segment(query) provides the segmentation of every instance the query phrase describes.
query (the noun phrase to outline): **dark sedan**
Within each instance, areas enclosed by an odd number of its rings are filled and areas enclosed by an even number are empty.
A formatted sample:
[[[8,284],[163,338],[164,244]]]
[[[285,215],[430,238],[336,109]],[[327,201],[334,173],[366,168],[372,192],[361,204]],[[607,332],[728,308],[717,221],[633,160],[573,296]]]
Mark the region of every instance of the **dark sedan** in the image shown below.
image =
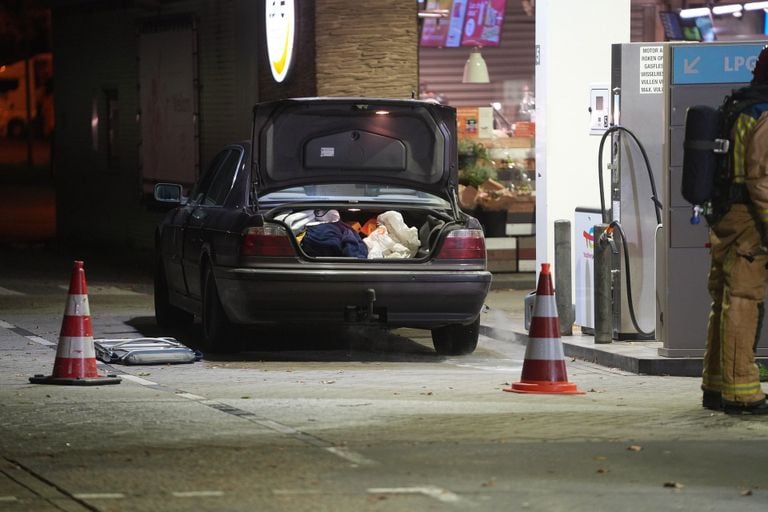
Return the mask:
[[[158,226],[156,240],[155,312],[160,326],[177,326],[201,317],[206,351],[236,351],[238,338],[232,327],[272,324],[373,324],[385,328],[408,327],[430,329],[436,352],[447,355],[470,354],[477,346],[480,315],[492,278],[487,269],[485,241],[480,223],[460,210],[456,196],[457,178],[456,116],[453,108],[423,101],[349,98],[307,98],[263,103],[254,108],[253,140],[226,146],[213,160],[187,198],[182,195],[182,185],[165,183],[155,186],[155,200],[176,205]]]

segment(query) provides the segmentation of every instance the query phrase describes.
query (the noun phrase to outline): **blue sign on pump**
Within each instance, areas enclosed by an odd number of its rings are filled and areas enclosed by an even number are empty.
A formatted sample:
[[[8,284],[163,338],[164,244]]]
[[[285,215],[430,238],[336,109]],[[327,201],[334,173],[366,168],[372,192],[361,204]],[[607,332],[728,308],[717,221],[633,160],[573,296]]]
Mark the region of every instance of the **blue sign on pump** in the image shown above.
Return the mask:
[[[721,44],[704,43],[673,47],[673,69],[672,84],[705,84],[728,83],[743,83],[751,81],[753,68],[760,52],[765,45],[764,43],[748,44]]]

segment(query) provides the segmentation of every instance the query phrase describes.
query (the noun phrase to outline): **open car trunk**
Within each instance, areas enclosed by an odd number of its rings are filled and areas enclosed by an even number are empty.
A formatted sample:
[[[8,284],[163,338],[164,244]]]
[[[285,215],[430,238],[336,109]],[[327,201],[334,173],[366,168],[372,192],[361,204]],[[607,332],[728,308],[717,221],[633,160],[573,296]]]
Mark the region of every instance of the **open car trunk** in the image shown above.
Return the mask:
[[[441,232],[447,227],[457,225],[449,210],[421,208],[351,207],[347,204],[335,207],[326,205],[321,208],[312,208],[288,206],[271,209],[266,219],[282,223],[293,235],[301,252],[301,256],[308,259],[335,259],[379,261],[386,260],[423,261],[431,257],[440,238]]]
[[[452,107],[416,100],[359,98],[294,98],[259,104],[255,107],[252,146],[252,195],[266,223],[279,223],[296,241],[289,247],[269,248],[279,255],[297,254],[304,261],[336,259],[350,265],[356,261],[404,263],[441,261],[450,266],[469,265],[475,268],[485,263],[485,247],[480,224],[460,210],[456,194],[457,179],[456,110]],[[269,243],[286,244],[283,234],[253,233],[254,238],[279,235]]]

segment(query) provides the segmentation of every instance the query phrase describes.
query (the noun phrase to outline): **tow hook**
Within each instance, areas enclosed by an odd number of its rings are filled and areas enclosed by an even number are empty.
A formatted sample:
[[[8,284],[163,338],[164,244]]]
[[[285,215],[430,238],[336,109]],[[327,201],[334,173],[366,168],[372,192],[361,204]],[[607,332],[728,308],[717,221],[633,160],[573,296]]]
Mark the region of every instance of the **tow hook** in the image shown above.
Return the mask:
[[[352,305],[345,306],[344,316],[344,320],[351,323],[358,322],[370,321],[374,322],[379,320],[379,315],[374,312],[374,305],[376,301],[376,294],[374,289],[370,288],[365,290],[365,305],[360,306]]]

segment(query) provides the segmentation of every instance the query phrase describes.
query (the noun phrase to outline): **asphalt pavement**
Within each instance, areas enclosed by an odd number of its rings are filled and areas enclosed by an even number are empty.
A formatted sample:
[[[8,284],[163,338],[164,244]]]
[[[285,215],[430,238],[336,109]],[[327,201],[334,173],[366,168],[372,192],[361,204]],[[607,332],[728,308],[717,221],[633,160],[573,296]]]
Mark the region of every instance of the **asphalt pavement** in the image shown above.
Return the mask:
[[[448,358],[435,355],[428,332],[416,330],[388,334],[357,331],[350,345],[332,349],[314,348],[317,337],[311,332],[302,349],[254,350],[242,354],[207,357],[192,365],[110,366],[123,380],[122,385],[86,387],[30,385],[29,376],[51,371],[73,260],[84,260],[96,338],[129,338],[153,330],[151,276],[142,256],[38,246],[0,250],[0,509],[12,511],[145,511],[149,510],[394,512],[435,510],[630,511],[663,510],[764,511],[768,505],[768,481],[765,476],[767,423],[763,417],[735,417],[702,409],[698,378],[643,375],[567,357],[568,377],[583,395],[529,395],[505,392],[520,376],[525,351],[524,304],[532,276],[518,276],[520,287],[493,288],[481,317],[483,330],[476,353]],[[270,342],[276,345],[292,334],[286,329]],[[194,342],[194,332],[184,330],[182,339]]]

